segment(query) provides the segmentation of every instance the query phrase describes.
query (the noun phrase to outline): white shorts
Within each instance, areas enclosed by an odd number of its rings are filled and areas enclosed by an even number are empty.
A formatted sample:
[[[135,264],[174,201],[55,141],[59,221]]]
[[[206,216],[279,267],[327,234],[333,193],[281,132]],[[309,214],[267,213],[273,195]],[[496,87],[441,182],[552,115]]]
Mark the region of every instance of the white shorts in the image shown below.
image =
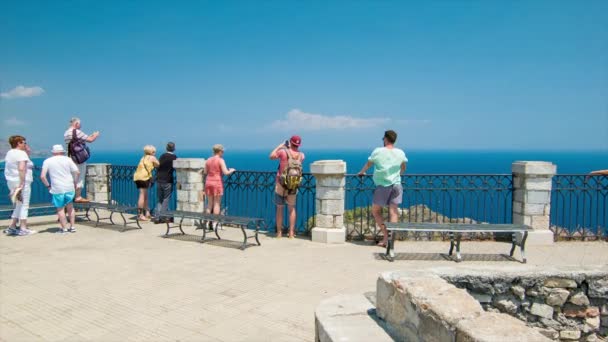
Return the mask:
[[[78,169],[80,173],[79,179],[77,183],[77,188],[83,189],[85,185],[86,173],[86,168],[87,170],[86,164],[87,166],[86,161],[85,163],[79,164],[77,164]]]

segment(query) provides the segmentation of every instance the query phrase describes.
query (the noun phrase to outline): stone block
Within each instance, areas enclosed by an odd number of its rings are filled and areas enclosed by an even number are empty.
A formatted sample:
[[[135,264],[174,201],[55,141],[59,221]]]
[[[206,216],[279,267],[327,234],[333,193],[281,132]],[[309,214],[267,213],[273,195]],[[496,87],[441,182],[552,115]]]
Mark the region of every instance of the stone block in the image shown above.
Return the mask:
[[[318,174],[342,174],[342,175],[346,173],[346,162],[339,160],[322,160],[313,162],[310,166],[311,173],[316,176]]]
[[[344,227],[340,228],[333,228],[313,227],[311,233],[311,239],[313,242],[317,242],[329,244],[340,244],[345,243],[346,239],[346,230]]]
[[[372,312],[374,308],[370,301],[362,295],[340,295],[322,301],[317,307],[315,311],[315,341],[322,342],[349,341],[373,341],[388,342],[393,340],[390,336],[374,319]]]
[[[483,304],[492,302],[492,295],[476,292],[469,292],[469,294],[479,302]]]
[[[185,183],[181,184],[179,188],[180,190],[195,191],[203,190],[204,186],[202,182],[197,182],[195,183]]]
[[[551,277],[546,279],[545,280],[543,284],[543,285],[548,288],[577,288],[577,284],[575,280],[567,278],[563,278]]]
[[[559,332],[553,329],[549,328],[535,328],[539,333],[548,338],[553,340],[557,340],[559,337]]]
[[[526,190],[525,195],[524,205],[524,209],[529,204],[546,204],[550,202],[550,191],[538,191]]]
[[[563,340],[578,340],[581,336],[581,332],[578,330],[562,330],[561,332],[560,330],[559,338]]]
[[[600,318],[601,322],[601,324],[600,322],[601,327],[608,327],[608,316],[603,316]]]
[[[343,228],[344,226],[344,222],[343,217],[344,219],[343,215],[338,215],[334,216],[334,223],[333,228]]]
[[[545,175],[551,177],[556,174],[557,166],[549,162],[539,161],[517,161],[512,164],[512,174],[539,175]]]
[[[525,290],[522,286],[516,285],[515,285],[511,287],[511,291],[515,296],[521,300],[523,300],[525,297]]]
[[[337,187],[344,188],[346,183],[345,177],[343,176],[329,175],[322,175],[318,174],[320,175],[315,175],[316,185],[317,186],[328,187],[332,187],[336,188]]]
[[[329,228],[333,228],[334,220],[334,216],[332,215],[317,214],[315,217],[315,225],[316,227]]]
[[[523,205],[523,214],[528,215],[544,215],[545,209],[546,204],[539,204],[527,203]],[[515,207],[514,210],[515,212]]]
[[[568,301],[569,302],[576,305],[581,306],[588,306],[590,303],[588,298],[582,290],[571,295]]]
[[[601,321],[599,316],[595,316],[597,317],[587,317],[585,320],[585,324],[588,328],[592,330],[596,330],[600,328]]]
[[[177,201],[182,202],[190,202],[189,197],[189,191],[185,190],[177,190],[176,193],[177,197]]]
[[[550,291],[547,295],[545,299],[545,301],[547,305],[556,306],[562,306],[567,300],[570,294],[571,293],[567,290],[560,288],[555,288]]]
[[[547,229],[543,229],[545,230],[540,230],[532,231],[528,233],[528,237],[526,242],[526,246],[533,246],[554,245],[554,236],[553,232]]]
[[[330,187],[318,186],[317,184],[316,189],[316,197],[317,199],[326,200],[344,200],[345,190],[344,188],[338,187]]]
[[[317,213],[328,215],[342,215],[344,212],[344,200],[320,200],[318,202]]]
[[[605,304],[602,304],[600,308],[601,314],[603,316],[608,316],[608,303],[603,303]]]
[[[531,309],[530,313],[533,315],[545,318],[549,318],[549,319],[553,317],[553,309],[551,306],[544,304],[537,303],[533,303]]]
[[[526,191],[522,189],[515,189],[513,192],[512,199],[514,202],[518,202],[523,204],[525,201],[525,193]]]
[[[204,168],[205,163],[205,159],[203,158],[179,158],[173,161],[173,167],[176,169],[190,169],[199,170],[203,168]]]
[[[515,213],[519,214],[521,216],[523,213],[523,202],[517,201],[513,201],[512,204],[512,212]]]
[[[541,178],[526,178],[524,184],[523,182],[523,187],[527,190],[540,190],[551,191],[552,187],[552,178],[543,177]]]
[[[182,179],[182,183],[201,183],[202,185],[202,175],[199,173],[195,171],[191,171],[187,173],[187,177],[186,177],[184,182]]]
[[[516,174],[518,175],[514,175],[512,179],[514,189],[519,189],[523,188],[523,180],[525,179],[522,175]]]
[[[456,327],[456,341],[462,342],[503,341],[551,341],[537,330],[529,328],[522,322],[508,315],[497,313],[486,313],[477,317],[460,321]]]
[[[495,306],[502,312],[508,313],[509,314],[513,314],[517,313],[518,309],[518,305],[512,301],[511,301],[507,299],[503,299],[496,302]]]
[[[533,225],[532,224],[532,220],[531,216],[527,215],[519,214],[517,213],[513,213],[512,216],[512,220],[514,224],[521,224],[529,226]]]
[[[604,299],[608,298],[608,277],[603,277],[605,278],[593,279],[589,280],[589,284],[588,295],[591,298],[604,298]]]

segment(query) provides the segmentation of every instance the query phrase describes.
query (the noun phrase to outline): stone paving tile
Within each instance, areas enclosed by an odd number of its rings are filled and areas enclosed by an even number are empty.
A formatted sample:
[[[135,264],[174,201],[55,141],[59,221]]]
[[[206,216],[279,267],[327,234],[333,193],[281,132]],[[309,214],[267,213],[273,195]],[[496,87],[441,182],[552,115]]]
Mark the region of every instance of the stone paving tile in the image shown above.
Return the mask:
[[[406,253],[408,259],[390,263],[377,256],[384,250],[366,243],[351,243],[330,246],[311,242],[306,239],[277,239],[261,236],[262,246],[239,251],[226,244],[196,242],[201,233],[187,227],[188,241],[161,238],[165,229],[160,225],[145,224],[143,230],[120,231],[79,225],[78,233],[62,236],[43,232],[56,226],[50,224],[35,227],[43,233],[31,236],[15,238],[0,235],[0,341],[312,341],[314,337],[314,309],[321,300],[339,294],[373,292],[378,274],[384,271],[443,267],[462,268],[518,268],[552,265],[608,265],[608,244],[604,242],[567,242],[548,247],[528,248],[529,265],[508,261],[496,261],[491,255],[508,252],[509,244],[489,242],[463,242],[463,254],[474,260],[457,264],[442,257],[447,251],[449,242],[397,242],[397,253]],[[221,232],[225,240],[240,241],[240,231],[228,228]]]

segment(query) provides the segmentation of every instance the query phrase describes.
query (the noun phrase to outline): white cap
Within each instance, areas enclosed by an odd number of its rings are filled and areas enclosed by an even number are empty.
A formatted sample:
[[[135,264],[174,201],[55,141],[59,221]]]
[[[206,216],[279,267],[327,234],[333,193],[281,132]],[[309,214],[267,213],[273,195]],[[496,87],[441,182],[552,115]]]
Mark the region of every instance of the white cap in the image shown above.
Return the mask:
[[[52,153],[65,153],[65,151],[62,145],[58,144],[54,145],[53,145],[52,149]]]

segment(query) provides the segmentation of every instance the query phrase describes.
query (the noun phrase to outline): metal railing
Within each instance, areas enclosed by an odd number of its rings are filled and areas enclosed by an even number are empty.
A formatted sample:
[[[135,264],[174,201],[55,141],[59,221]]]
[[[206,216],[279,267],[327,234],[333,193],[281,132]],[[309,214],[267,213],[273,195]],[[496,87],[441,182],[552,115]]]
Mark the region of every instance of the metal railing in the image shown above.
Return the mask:
[[[470,223],[512,223],[512,194],[513,190],[512,175],[508,174],[502,175],[404,175],[401,179],[403,190],[403,201],[399,208],[399,220],[403,222]],[[344,220],[347,231],[347,238],[352,239],[378,238],[379,230],[375,223],[371,210],[373,191],[375,187],[372,176],[368,175],[362,177],[355,175],[346,175],[346,208]],[[419,233],[415,238],[432,238],[431,233]],[[388,220],[388,210],[383,210],[383,216]],[[441,237],[446,238],[444,233]]]
[[[224,186],[223,207],[228,215],[255,217],[263,218],[265,222],[264,230],[276,231],[276,206],[274,202],[274,196],[276,172],[241,171],[237,171],[224,179]],[[296,229],[299,234],[307,234],[314,225],[316,183],[312,174],[304,174],[297,196],[296,209],[297,214]],[[283,227],[288,228],[288,209],[285,205],[283,216],[284,220]]]
[[[126,205],[135,207],[137,204],[139,192],[133,180],[133,176],[137,168],[136,166],[131,166],[109,165],[109,174],[110,203],[115,204]],[[149,210],[155,210],[157,203],[157,186],[152,186],[149,190],[148,200],[149,202]],[[174,186],[171,199],[169,203],[169,209],[173,211],[176,207],[176,189]],[[156,170],[153,171],[153,176],[155,176]],[[175,185],[175,173],[173,176]]]
[[[550,225],[556,239],[580,239],[584,240],[601,238],[608,239],[608,176],[602,175],[582,175],[557,175],[553,177],[552,184],[550,219]]]

